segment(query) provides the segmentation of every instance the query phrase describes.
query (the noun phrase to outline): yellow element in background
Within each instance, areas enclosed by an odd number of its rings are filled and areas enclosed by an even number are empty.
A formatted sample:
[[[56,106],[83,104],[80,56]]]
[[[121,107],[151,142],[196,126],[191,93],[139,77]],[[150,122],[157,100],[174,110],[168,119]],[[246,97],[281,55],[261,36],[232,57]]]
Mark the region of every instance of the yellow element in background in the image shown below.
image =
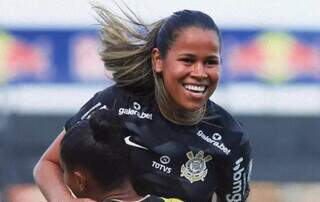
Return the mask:
[[[8,34],[0,31],[0,85],[8,81],[9,75],[9,67],[7,66],[8,60],[8,54],[13,43],[14,39]]]
[[[292,36],[286,33],[274,32],[269,32],[261,35],[257,38],[257,43],[263,52],[264,57],[264,61],[261,65],[261,70],[258,76],[264,80],[275,84],[282,83],[291,79],[294,75],[290,67],[289,61],[290,57],[290,53],[292,50],[296,41]]]

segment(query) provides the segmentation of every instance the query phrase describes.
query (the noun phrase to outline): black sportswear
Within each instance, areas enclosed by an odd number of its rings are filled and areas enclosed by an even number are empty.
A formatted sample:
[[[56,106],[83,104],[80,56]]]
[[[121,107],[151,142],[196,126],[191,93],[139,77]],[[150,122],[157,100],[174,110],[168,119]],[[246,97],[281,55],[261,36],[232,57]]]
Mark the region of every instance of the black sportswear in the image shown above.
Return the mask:
[[[105,108],[120,118],[129,131],[125,140],[131,149],[132,164],[134,176],[134,187],[141,196],[149,193],[161,196],[179,198],[185,201],[197,202],[210,201],[215,192],[220,202],[238,202],[245,201],[249,192],[249,182],[251,166],[251,149],[247,136],[243,133],[241,125],[226,111],[212,101],[208,101],[205,117],[200,123],[192,126],[179,125],[166,120],[161,114],[153,96],[147,96],[137,95],[123,88],[112,86],[95,94],[81,109],[78,113],[66,122],[65,127],[66,131],[81,119],[87,119],[93,111]]]

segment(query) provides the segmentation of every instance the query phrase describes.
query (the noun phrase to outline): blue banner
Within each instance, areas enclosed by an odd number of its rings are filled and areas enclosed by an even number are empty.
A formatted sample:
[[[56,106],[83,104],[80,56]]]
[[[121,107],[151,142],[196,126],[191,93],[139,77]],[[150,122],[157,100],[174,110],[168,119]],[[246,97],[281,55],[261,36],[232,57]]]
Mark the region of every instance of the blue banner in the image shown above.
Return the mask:
[[[94,83],[105,82],[107,79],[105,75],[103,64],[98,55],[99,42],[96,30],[85,29],[71,30],[39,30],[17,29],[15,30],[6,30],[0,31],[0,83],[18,84],[23,83]],[[279,32],[263,30],[222,30],[223,44],[223,50],[222,57],[223,59],[221,84],[238,82],[245,83],[285,84],[308,83],[320,83],[320,32],[304,31],[283,31]]]

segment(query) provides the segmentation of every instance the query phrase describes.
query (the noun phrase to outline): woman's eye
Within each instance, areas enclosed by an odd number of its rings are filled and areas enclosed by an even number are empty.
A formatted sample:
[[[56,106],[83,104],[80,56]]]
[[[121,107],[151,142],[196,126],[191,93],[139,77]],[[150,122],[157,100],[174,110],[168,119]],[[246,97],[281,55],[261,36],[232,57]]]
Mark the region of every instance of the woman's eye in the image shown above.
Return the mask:
[[[207,65],[219,65],[220,63],[220,61],[218,60],[207,60],[207,62],[206,60],[204,64]]]
[[[188,65],[191,65],[193,62],[193,60],[189,58],[185,58],[181,59],[182,62]]]

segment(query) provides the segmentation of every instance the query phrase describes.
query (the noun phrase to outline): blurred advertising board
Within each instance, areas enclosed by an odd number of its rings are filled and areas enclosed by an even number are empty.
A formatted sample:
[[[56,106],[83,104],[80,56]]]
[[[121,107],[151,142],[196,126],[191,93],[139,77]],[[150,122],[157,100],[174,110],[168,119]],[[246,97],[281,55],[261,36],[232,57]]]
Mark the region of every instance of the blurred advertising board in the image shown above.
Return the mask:
[[[254,82],[270,84],[315,83],[320,83],[320,32],[289,31],[285,32],[265,31],[258,30],[244,31],[225,30],[223,33],[224,45],[223,58],[224,62],[225,80],[233,82]]]
[[[103,64],[100,60],[97,52],[98,46],[97,33],[93,30],[8,30],[0,32],[0,82],[6,82],[10,84],[19,84],[23,83],[42,84],[64,83],[85,82],[97,82],[105,80]]]
[[[103,66],[98,54],[99,42],[96,30],[87,30],[83,29],[75,30],[30,30],[26,29],[16,30],[0,30],[0,81],[11,84],[22,83],[71,83],[80,82],[85,83],[100,82],[106,79]],[[306,83],[320,83],[320,32],[310,31],[284,31],[280,32],[263,30],[222,30],[223,42],[223,57],[222,78],[221,83],[226,84],[235,82],[248,83],[279,84]]]

